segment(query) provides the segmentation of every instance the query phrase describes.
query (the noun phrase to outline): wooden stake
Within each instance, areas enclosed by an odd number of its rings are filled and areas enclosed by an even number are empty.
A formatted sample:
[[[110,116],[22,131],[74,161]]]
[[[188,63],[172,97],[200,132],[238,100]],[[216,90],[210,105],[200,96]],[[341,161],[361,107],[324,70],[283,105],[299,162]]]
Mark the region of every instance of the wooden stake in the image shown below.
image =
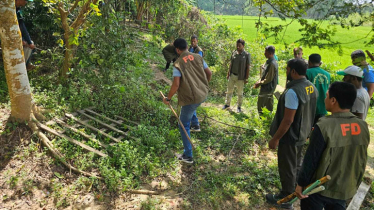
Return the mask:
[[[188,140],[192,147],[192,149],[196,149],[195,148],[184,126],[177,114],[174,110],[170,103],[169,104],[168,103],[169,107],[172,111],[178,120],[178,121],[182,128]],[[164,94],[160,91],[161,96],[164,98],[165,98]]]
[[[71,114],[66,113],[65,115],[69,118],[70,118],[79,123],[91,129],[92,130],[96,131],[98,133],[102,134],[104,136],[109,138],[114,141],[118,143],[121,141],[108,134],[88,124],[76,118]]]
[[[47,126],[40,123],[37,123],[38,127],[39,127],[48,132],[55,135],[65,139],[72,143],[81,147],[86,150],[94,153],[102,157],[107,157],[107,155],[91,147],[84,144],[61,133],[55,130],[50,128]]]

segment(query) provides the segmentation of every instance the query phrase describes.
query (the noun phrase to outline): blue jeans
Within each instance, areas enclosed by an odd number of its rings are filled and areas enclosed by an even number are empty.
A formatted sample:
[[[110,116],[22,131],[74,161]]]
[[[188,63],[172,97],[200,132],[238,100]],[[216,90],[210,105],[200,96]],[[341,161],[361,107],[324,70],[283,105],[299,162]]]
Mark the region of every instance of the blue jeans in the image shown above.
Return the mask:
[[[198,119],[196,115],[196,109],[202,104],[200,103],[198,104],[192,104],[184,106],[182,106],[180,114],[180,119],[187,132],[187,133],[190,138],[190,125],[199,125]],[[192,157],[192,146],[188,140],[188,139],[180,124],[179,127],[184,147],[184,155],[188,157]]]

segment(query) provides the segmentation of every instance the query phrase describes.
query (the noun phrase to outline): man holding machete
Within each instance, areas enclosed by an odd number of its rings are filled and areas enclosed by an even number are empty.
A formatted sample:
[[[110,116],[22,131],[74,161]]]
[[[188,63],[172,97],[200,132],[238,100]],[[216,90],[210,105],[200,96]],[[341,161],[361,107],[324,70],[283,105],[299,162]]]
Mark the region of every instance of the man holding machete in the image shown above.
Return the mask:
[[[346,210],[346,200],[352,198],[355,194],[360,184],[365,171],[367,159],[367,150],[370,140],[370,136],[367,123],[350,112],[356,97],[356,89],[352,84],[344,82],[334,82],[330,87],[326,95],[325,104],[326,110],[331,112],[331,116],[322,117],[314,127],[310,139],[310,144],[307,150],[299,176],[297,181],[296,194],[301,199],[301,210],[333,210]],[[304,186],[327,174],[331,175],[331,180],[325,184],[325,190],[319,193],[307,196],[301,194]]]
[[[188,52],[187,48],[188,46],[186,40],[179,38],[174,41],[174,45],[179,58],[174,62],[173,69],[173,83],[167,96],[163,100],[164,103],[168,105],[171,99],[176,92],[178,93],[178,102],[181,107],[180,120],[183,123],[179,127],[184,147],[184,154],[177,158],[181,161],[192,164],[193,162],[192,146],[182,127],[183,125],[187,133],[190,137],[190,125],[199,128],[199,123],[196,114],[196,110],[202,102],[206,100],[208,93],[208,83],[211,79],[212,73],[203,59],[199,54],[192,53]]]

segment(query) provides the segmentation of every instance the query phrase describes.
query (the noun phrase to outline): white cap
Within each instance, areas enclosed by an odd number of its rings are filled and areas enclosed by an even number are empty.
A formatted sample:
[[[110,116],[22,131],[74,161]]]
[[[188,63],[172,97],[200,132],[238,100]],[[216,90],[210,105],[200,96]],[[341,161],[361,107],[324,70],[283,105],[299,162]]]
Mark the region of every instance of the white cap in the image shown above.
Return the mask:
[[[340,75],[352,75],[357,77],[361,77],[362,79],[363,75],[363,71],[360,67],[352,65],[353,66],[349,66],[343,71],[338,71],[337,74]]]

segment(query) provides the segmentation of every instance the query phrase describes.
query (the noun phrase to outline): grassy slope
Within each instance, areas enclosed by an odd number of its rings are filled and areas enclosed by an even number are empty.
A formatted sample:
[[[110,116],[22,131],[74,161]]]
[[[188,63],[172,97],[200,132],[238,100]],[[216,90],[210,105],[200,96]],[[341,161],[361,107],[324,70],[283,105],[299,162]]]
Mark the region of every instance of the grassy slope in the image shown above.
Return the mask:
[[[304,57],[307,58],[310,54],[315,53],[319,53],[322,57],[322,61],[326,64],[336,64],[330,69],[334,70],[343,69],[349,65],[351,65],[350,56],[351,52],[357,49],[367,50],[374,51],[374,46],[365,46],[365,41],[368,41],[370,39],[363,39],[358,41],[354,41],[360,38],[364,38],[371,29],[372,28],[368,26],[364,26],[353,28],[351,28],[347,33],[346,29],[343,29],[339,26],[336,27],[337,31],[333,40],[339,41],[342,43],[348,43],[342,45],[343,49],[343,55],[339,56],[337,52],[332,50],[326,49],[318,49],[317,47],[311,48],[304,48]],[[227,24],[231,27],[238,27],[236,26],[242,27],[246,36],[245,39],[252,41],[257,37],[257,30],[255,27],[255,21],[258,20],[258,17],[245,16],[243,21],[241,16],[219,16],[226,20]],[[299,30],[301,27],[299,23],[295,22],[288,27],[284,37],[285,42],[289,44],[294,43],[295,40],[301,38]],[[290,22],[290,20],[283,21],[278,18],[264,18],[261,20],[270,25],[286,24]],[[274,44],[274,39],[275,38],[271,38],[267,40],[267,42],[276,46],[277,50],[284,49],[283,45],[278,44]],[[330,24],[327,22],[323,22],[322,25],[327,26]],[[243,28],[242,26],[242,21],[243,23]]]

